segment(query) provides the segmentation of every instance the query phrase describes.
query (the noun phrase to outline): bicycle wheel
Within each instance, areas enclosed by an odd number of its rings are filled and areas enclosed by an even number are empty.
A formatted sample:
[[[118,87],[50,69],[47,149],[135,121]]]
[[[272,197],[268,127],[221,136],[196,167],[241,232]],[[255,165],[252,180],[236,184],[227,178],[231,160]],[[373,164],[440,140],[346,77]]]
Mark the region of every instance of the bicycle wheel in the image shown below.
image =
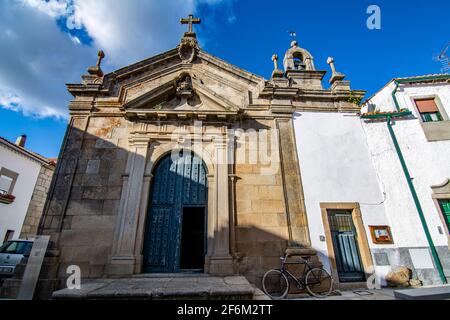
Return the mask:
[[[313,268],[306,274],[305,281],[306,287],[309,293],[313,296],[321,298],[326,297],[332,292],[333,286],[333,280],[331,276],[325,269],[321,268]]]
[[[283,299],[287,294],[289,289],[289,282],[287,278],[281,271],[276,269],[272,269],[265,273],[263,277],[262,284],[264,292],[270,297],[275,300],[279,299]]]

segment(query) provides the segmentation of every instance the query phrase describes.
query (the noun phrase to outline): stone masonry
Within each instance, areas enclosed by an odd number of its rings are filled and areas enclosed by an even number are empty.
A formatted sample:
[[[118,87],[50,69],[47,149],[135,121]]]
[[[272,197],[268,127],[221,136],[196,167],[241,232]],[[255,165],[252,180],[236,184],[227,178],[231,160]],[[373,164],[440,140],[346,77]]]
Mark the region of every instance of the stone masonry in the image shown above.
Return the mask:
[[[50,186],[54,170],[54,166],[49,165],[47,166],[42,166],[39,174],[26,215],[23,226],[21,231],[20,238],[23,239],[29,238],[37,235],[39,223],[42,216],[45,203]]]

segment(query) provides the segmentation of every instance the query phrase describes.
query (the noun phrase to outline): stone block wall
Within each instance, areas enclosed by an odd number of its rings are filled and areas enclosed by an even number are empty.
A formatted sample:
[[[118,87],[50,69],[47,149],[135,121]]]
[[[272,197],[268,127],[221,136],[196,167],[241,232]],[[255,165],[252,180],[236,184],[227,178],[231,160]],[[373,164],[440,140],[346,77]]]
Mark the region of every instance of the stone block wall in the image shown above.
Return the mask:
[[[33,238],[37,234],[39,223],[43,213],[45,203],[50,186],[54,170],[54,166],[42,166],[38,177],[26,215],[22,228],[20,236],[21,239]]]
[[[127,157],[127,121],[120,117],[92,117],[88,118],[74,119],[68,133],[66,146],[62,154],[59,170],[55,179],[54,190],[50,199],[47,212],[41,226],[43,234],[49,234],[55,236],[51,239],[57,242],[57,248],[60,254],[58,277],[63,278],[67,276],[66,271],[68,265],[78,265],[81,269],[81,277],[86,278],[94,278],[103,276],[113,242],[113,236],[122,188],[122,177],[125,172]]]
[[[240,162],[235,164],[236,181],[235,186],[235,218],[236,242],[235,247],[239,274],[245,275],[249,281],[259,286],[263,275],[266,271],[280,265],[280,256],[284,256],[285,249],[287,248],[289,239],[281,170],[279,154],[275,154],[276,163],[270,167],[258,156],[258,163]],[[252,150],[257,150],[257,146],[247,143],[237,147],[237,152],[243,152],[243,147],[248,156]],[[261,121],[258,126],[263,126],[269,131],[275,130],[273,121]],[[250,128],[259,127],[252,122],[246,124]]]

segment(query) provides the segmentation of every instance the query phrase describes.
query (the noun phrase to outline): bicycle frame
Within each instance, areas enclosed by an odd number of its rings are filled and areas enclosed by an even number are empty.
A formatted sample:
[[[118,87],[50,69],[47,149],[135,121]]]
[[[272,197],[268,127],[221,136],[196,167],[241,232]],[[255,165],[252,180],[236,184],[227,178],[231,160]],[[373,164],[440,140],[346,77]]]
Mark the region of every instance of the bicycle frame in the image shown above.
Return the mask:
[[[282,262],[281,266],[280,271],[288,277],[288,281],[290,277],[291,278],[296,282],[297,286],[300,286],[300,289],[304,289],[306,286],[305,279],[308,272],[313,269],[306,259],[305,259],[300,256],[297,257],[301,258],[299,262],[286,262],[289,257],[286,255],[285,257],[281,258]],[[289,270],[286,269],[286,265],[291,265],[289,264],[306,265],[304,266],[302,274],[298,278],[292,274]]]

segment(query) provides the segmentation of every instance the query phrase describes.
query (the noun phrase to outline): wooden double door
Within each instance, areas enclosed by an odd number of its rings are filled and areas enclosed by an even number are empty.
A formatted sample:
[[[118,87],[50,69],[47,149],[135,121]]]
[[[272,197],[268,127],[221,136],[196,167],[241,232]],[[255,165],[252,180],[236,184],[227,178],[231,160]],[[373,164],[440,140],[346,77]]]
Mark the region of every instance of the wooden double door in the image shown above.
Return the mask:
[[[203,271],[206,253],[207,199],[207,170],[202,160],[193,153],[189,152],[180,152],[176,158],[169,154],[159,161],[154,170],[149,205],[144,248],[144,272],[153,273],[198,272]]]

